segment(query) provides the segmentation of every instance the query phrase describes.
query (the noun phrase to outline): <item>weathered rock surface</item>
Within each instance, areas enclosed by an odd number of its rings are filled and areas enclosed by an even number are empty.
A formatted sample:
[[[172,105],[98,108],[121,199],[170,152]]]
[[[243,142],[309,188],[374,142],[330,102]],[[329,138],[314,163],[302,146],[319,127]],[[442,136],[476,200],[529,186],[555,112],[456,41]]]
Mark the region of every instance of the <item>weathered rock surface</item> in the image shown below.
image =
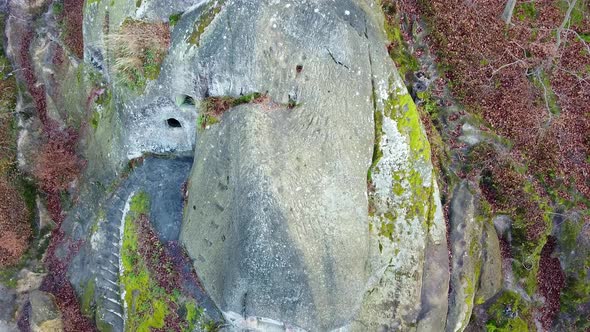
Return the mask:
[[[248,317],[256,316],[310,330],[328,330],[348,326],[353,330],[398,329],[414,325],[424,316],[422,330],[444,326],[447,288],[433,281],[448,279],[444,222],[430,163],[429,148],[414,105],[387,53],[381,18],[374,7],[364,1],[314,2],[232,1],[226,3],[201,36],[198,46],[186,42],[196,22],[209,14],[204,7],[185,13],[173,31],[173,45],[160,78],[180,94],[194,96],[199,101],[208,96],[233,96],[254,92],[267,92],[272,102],[247,104],[232,108],[214,125],[198,134],[188,200],[181,238],[193,258],[205,288],[222,311],[237,324],[247,324]],[[371,151],[374,140],[376,112],[388,115],[383,124],[382,163],[373,169],[377,212],[370,219],[367,195],[367,171],[371,166]],[[442,271],[434,267],[424,273],[426,249],[441,260]],[[397,183],[402,187],[402,194],[392,188]],[[397,218],[388,223],[382,219],[393,215]],[[293,108],[286,107],[290,101],[299,104]]]
[[[29,298],[31,305],[30,327],[33,332],[54,332],[63,331],[63,324],[60,313],[56,306],[52,295],[41,291],[33,291]]]
[[[481,271],[479,283],[475,298],[476,300],[476,304],[484,303],[498,293],[502,287],[502,260],[499,241],[496,231],[493,225],[487,222],[484,225],[482,246],[482,256]]]
[[[454,332],[463,330],[467,327],[474,305],[476,288],[481,271],[482,247],[481,243],[483,228],[483,221],[478,217],[477,200],[473,187],[465,180],[458,186],[453,195],[450,209],[450,224],[451,228],[450,237],[453,257],[452,264],[452,272],[450,282],[451,291],[449,295],[449,312],[447,317],[446,330]]]
[[[250,104],[231,109],[221,118],[221,122],[200,134],[189,189],[190,195],[181,238],[190,253],[194,255],[196,268],[209,294],[227,315],[259,316],[313,330],[328,330],[344,326],[357,312],[367,280],[368,237],[366,182],[366,173],[371,161],[372,132],[371,73],[368,45],[380,41],[367,39],[364,32],[375,29],[363,8],[352,0],[333,4],[289,2],[290,6],[269,1],[234,1],[226,4],[203,36],[199,48],[185,42],[182,35],[176,36],[171,56],[180,65],[173,67],[175,82],[196,82],[186,74],[202,76],[195,86],[186,86],[194,95],[206,90],[213,96],[237,96],[242,92],[267,91],[274,102],[270,106]],[[196,19],[197,12],[186,14],[179,24],[180,31]],[[291,98],[301,105],[291,109],[286,106]]]
[[[15,291],[4,286],[0,284],[0,331],[2,331],[2,321],[7,326],[9,321],[13,320],[15,314],[16,308],[16,295]]]

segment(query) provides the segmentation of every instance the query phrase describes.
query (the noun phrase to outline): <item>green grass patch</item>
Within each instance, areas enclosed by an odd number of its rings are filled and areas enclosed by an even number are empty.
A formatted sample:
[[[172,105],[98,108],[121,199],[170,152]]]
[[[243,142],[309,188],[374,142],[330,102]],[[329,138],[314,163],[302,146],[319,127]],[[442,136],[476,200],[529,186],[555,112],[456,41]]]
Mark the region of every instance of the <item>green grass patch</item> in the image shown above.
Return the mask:
[[[579,0],[576,3],[576,4],[571,13],[570,19],[569,23],[573,26],[579,25],[584,22],[584,17],[588,15],[588,5],[587,1]],[[567,11],[569,7],[569,1],[563,0],[558,1],[558,6],[564,15]]]

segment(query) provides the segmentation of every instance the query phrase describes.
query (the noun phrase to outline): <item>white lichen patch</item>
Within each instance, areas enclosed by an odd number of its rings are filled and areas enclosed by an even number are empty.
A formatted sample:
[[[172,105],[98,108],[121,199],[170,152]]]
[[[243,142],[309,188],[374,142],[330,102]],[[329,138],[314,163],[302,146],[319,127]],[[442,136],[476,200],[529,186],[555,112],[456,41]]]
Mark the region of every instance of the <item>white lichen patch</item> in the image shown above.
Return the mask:
[[[408,143],[406,137],[401,134],[398,130],[396,121],[386,117],[383,120],[381,141],[379,145],[383,155],[380,159],[375,168],[376,170],[373,176],[373,180],[375,188],[375,192],[377,196],[385,197],[392,196],[393,192],[393,180],[394,174],[406,169],[410,152]],[[409,194],[405,189],[405,195]]]

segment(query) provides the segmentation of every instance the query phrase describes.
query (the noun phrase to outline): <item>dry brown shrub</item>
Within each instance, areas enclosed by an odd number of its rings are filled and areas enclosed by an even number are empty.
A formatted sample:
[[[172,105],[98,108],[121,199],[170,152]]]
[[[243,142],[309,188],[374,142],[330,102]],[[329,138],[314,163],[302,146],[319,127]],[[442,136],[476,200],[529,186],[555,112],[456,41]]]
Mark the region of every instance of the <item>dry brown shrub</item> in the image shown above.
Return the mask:
[[[162,61],[167,51],[170,44],[170,31],[169,24],[164,22],[147,22],[128,19],[122,25],[118,33],[112,33],[108,35],[106,39],[108,47],[114,52],[115,60],[115,70],[120,73],[128,75],[134,76],[140,73],[146,77],[153,78],[151,72],[159,71],[159,65]],[[157,66],[157,68],[149,68],[153,67]]]
[[[28,242],[31,235],[31,229],[29,223],[29,212],[19,192],[15,189],[13,185],[4,178],[0,178],[0,267],[5,267],[16,263],[28,247]]]
[[[64,42],[75,55],[79,58],[83,57],[84,46],[82,29],[83,23],[83,14],[84,0],[64,0],[63,4],[64,8],[63,15],[64,13],[65,31],[65,35]]]
[[[84,165],[83,161],[80,160],[75,151],[75,145],[77,141],[77,136],[71,131],[53,133],[41,148],[37,160],[35,174],[42,188],[46,192],[53,193],[66,190],[73,181],[77,179]]]

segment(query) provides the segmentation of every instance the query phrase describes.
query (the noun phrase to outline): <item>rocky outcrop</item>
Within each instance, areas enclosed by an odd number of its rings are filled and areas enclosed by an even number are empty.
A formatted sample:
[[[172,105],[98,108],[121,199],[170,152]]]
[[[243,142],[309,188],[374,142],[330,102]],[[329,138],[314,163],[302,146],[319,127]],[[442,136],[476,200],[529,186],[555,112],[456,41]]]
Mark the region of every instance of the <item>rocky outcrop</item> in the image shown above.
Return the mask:
[[[347,326],[354,330],[408,328],[421,320],[423,330],[442,327],[441,318],[446,315],[446,288],[434,281],[448,278],[445,229],[430,158],[430,151],[413,102],[387,53],[381,15],[364,1],[314,2],[230,1],[217,11],[199,7],[184,14],[173,32],[172,48],[160,77],[180,93],[193,96],[202,109],[208,97],[236,97],[253,92],[266,93],[263,99],[228,109],[214,124],[199,132],[181,239],[195,260],[195,266],[208,293],[229,319],[237,325],[248,324],[248,317],[264,317],[267,321],[312,330],[328,330]],[[442,268],[425,269],[426,251],[439,258]],[[193,45],[190,41],[193,28],[205,21],[211,22]],[[381,152],[381,158],[371,158],[376,129],[380,133],[377,147]],[[372,175],[370,204],[367,193],[367,172],[370,168]]]
[[[383,48],[378,40],[367,38],[365,34],[377,28],[365,9],[353,0],[332,4],[273,3],[266,1],[233,1],[226,4],[202,36],[199,47],[186,42],[188,35],[176,34],[171,52],[175,82],[196,82],[186,75],[199,75],[200,81],[181,89],[199,96],[204,90],[213,96],[238,96],[242,93],[258,92],[267,93],[269,101],[247,104],[229,110],[220,118],[220,122],[199,134],[195,160],[189,186],[189,197],[181,239],[195,259],[195,265],[207,291],[229,318],[257,316],[312,330],[328,330],[344,326],[358,310],[367,281],[368,237],[366,182],[366,172],[370,165],[373,127],[371,64],[368,48],[370,44]],[[178,24],[180,31],[192,31],[192,26],[202,13],[198,10],[184,16]]]

